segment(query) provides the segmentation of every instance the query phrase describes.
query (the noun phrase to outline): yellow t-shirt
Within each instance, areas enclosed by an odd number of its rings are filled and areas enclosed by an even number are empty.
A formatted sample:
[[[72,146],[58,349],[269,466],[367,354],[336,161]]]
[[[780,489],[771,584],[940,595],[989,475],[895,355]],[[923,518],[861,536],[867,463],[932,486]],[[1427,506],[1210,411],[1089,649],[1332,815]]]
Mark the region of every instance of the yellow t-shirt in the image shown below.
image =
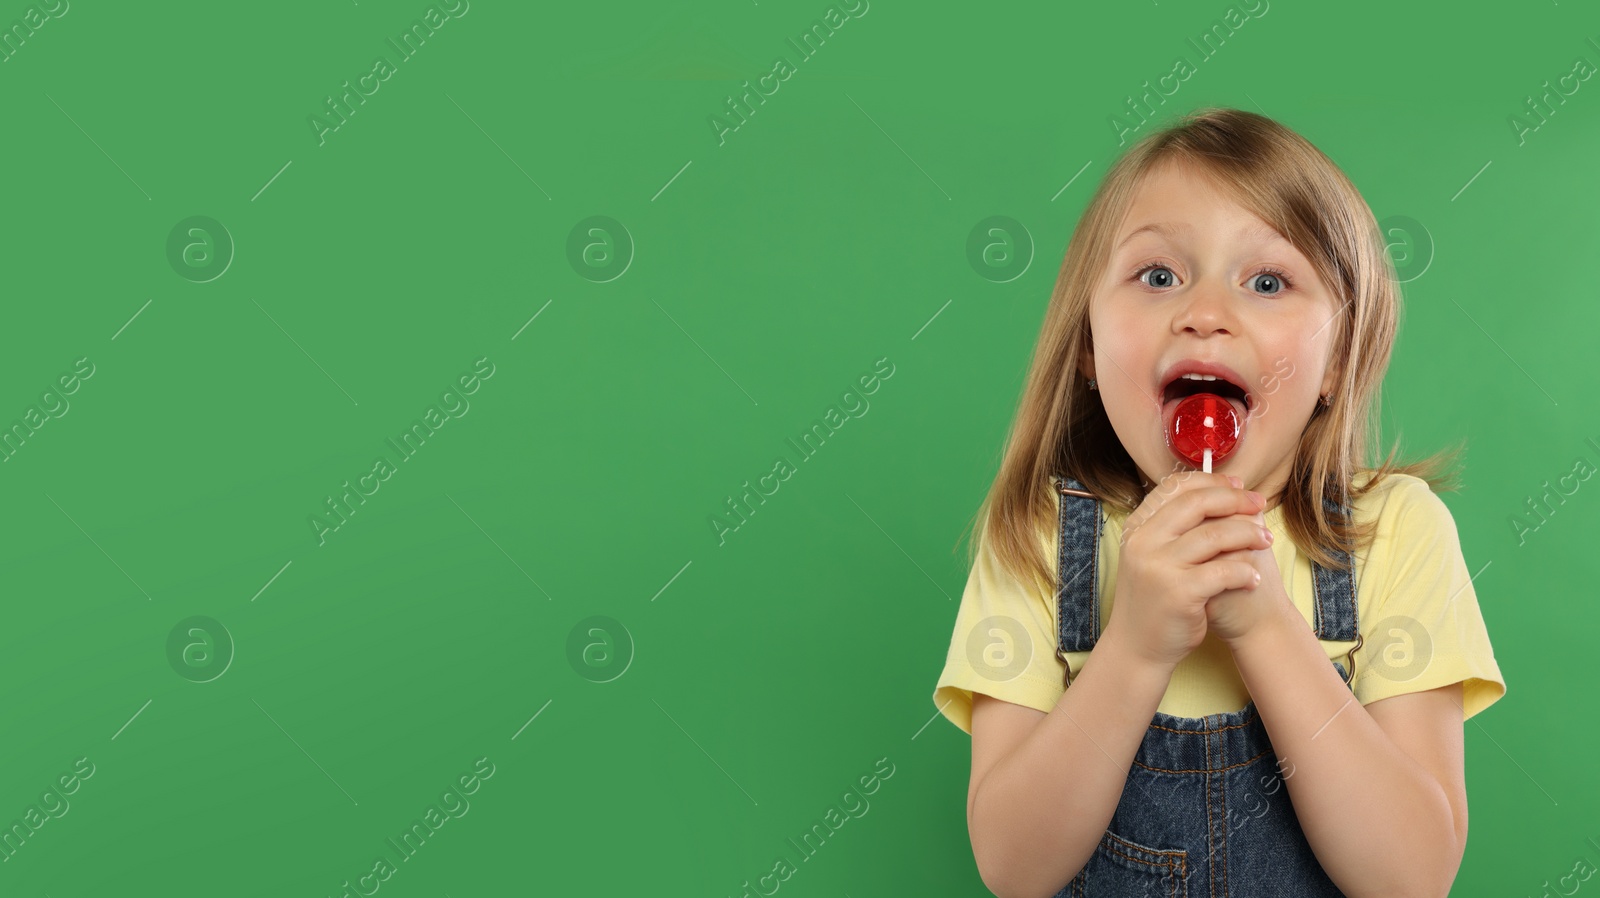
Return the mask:
[[[1391,476],[1356,502],[1357,519],[1378,521],[1374,543],[1357,557],[1358,625],[1364,643],[1356,655],[1355,697],[1364,705],[1385,698],[1463,682],[1464,720],[1497,701],[1506,692],[1449,510],[1421,478],[1402,474]],[[982,540],[959,607],[945,666],[932,696],[937,707],[951,722],[970,735],[973,691],[1048,713],[1064,692],[1062,666],[1055,654],[1058,644],[1057,599],[1006,574]],[[1198,717],[1241,709],[1251,699],[1226,645],[1210,633],[1176,668],[1157,710],[1177,716]],[[1264,515],[1276,539],[1271,547],[1290,598],[1311,628],[1314,597],[1310,557],[1301,554],[1287,534],[1281,504]],[[1100,547],[1101,633],[1113,612],[1120,535],[1126,514],[1102,504],[1107,517]],[[1352,642],[1321,641],[1329,659],[1347,666]],[[1059,557],[1059,531],[1053,526],[1042,536],[1049,560]],[[1075,678],[1090,652],[1068,652]]]

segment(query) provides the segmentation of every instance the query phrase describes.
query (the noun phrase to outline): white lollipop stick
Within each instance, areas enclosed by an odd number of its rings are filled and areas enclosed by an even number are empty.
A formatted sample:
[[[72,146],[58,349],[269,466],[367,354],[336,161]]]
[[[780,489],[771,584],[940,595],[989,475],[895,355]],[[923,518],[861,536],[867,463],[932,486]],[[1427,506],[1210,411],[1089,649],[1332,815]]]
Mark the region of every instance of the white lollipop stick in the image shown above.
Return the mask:
[[[1211,464],[1212,462],[1212,450],[1209,448],[1205,448],[1203,452],[1203,472],[1208,474],[1212,472]]]

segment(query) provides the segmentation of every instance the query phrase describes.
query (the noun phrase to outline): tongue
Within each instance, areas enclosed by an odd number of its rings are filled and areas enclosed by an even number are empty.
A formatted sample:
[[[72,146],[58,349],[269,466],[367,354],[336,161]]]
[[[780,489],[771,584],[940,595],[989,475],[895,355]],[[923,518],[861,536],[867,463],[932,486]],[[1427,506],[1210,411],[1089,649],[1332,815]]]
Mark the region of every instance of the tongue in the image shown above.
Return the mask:
[[[1164,410],[1166,415],[1165,432],[1169,448],[1181,459],[1197,466],[1203,465],[1205,449],[1210,449],[1213,464],[1219,463],[1233,451],[1242,437],[1242,423],[1245,418],[1245,409],[1239,401],[1213,393],[1197,393],[1171,403]]]

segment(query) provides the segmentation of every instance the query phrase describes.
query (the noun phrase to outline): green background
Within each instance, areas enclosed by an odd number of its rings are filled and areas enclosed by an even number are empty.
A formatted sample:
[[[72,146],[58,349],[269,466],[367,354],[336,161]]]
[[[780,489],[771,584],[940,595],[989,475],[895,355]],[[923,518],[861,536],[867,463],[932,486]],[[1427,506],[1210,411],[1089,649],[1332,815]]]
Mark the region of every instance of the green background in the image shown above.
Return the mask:
[[[1455,895],[1537,894],[1583,858],[1600,865],[1592,653],[1600,481],[1586,484],[1520,545],[1510,519],[1581,458],[1600,465],[1593,367],[1600,81],[1588,81],[1521,143],[1507,120],[1581,57],[1599,65],[1600,13],[1585,2],[1424,9],[1386,3],[1273,4],[1206,60],[1188,43],[1230,8],[1220,1],[984,7],[875,1],[805,60],[787,42],[828,10],[824,2],[542,5],[474,1],[405,61],[388,43],[429,7],[419,1],[115,4],[74,0],[0,63],[4,115],[4,322],[0,422],[16,423],[80,357],[95,365],[69,403],[1,464],[4,693],[0,821],[16,819],[83,756],[96,771],[0,869],[0,895],[65,897],[116,894],[338,895],[481,757],[495,766],[469,804],[381,885],[384,895],[623,894],[737,895],[782,856],[799,865],[784,895],[983,895],[964,825],[970,742],[930,702],[966,577],[961,535],[989,484],[1059,262],[1081,208],[1121,148],[1109,120],[1182,55],[1197,69],[1159,111],[1163,119],[1206,104],[1259,110],[1297,129],[1346,169],[1381,221],[1409,217],[1433,248],[1413,279],[1385,393],[1384,426],[1415,455],[1467,438],[1464,490],[1446,495],[1510,692],[1465,731],[1472,826]],[[222,276],[196,284],[167,259],[168,236],[191,215],[220,221],[236,246]],[[966,257],[973,226],[994,214],[1015,219],[1035,246],[1026,272],[1002,283]],[[192,683],[166,646],[180,620],[210,617],[235,643],[220,677]],[[573,228],[593,215],[615,219],[634,242],[625,272],[606,282],[567,255]],[[803,462],[789,445],[881,359],[893,366],[864,413]],[[409,460],[388,446],[485,357],[495,371]],[[783,55],[797,71],[720,146],[707,119]],[[886,758],[871,804],[804,863],[790,845]],[[382,55],[397,70],[321,145],[307,120]],[[783,456],[799,468],[748,522],[719,541],[710,519]],[[309,520],[382,457],[399,469],[320,545]],[[22,19],[26,3],[5,0],[0,23]]]

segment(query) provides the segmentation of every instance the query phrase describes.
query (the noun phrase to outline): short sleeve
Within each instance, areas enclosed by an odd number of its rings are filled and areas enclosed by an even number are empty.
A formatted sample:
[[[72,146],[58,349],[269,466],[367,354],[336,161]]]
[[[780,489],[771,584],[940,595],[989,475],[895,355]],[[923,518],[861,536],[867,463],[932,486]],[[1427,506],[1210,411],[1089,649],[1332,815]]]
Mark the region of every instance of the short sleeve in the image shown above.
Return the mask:
[[[1420,478],[1400,475],[1385,502],[1362,578],[1360,615],[1363,644],[1358,656],[1354,694],[1363,705],[1389,697],[1432,689],[1462,682],[1464,721],[1496,702],[1506,691],[1461,547],[1455,522],[1444,502]]]
[[[959,605],[945,664],[932,696],[936,706],[945,717],[970,736],[973,693],[979,693],[1047,713],[1054,708],[1064,691],[1063,668],[1055,656],[1054,615],[1048,596],[1005,571],[990,548],[985,529]]]

